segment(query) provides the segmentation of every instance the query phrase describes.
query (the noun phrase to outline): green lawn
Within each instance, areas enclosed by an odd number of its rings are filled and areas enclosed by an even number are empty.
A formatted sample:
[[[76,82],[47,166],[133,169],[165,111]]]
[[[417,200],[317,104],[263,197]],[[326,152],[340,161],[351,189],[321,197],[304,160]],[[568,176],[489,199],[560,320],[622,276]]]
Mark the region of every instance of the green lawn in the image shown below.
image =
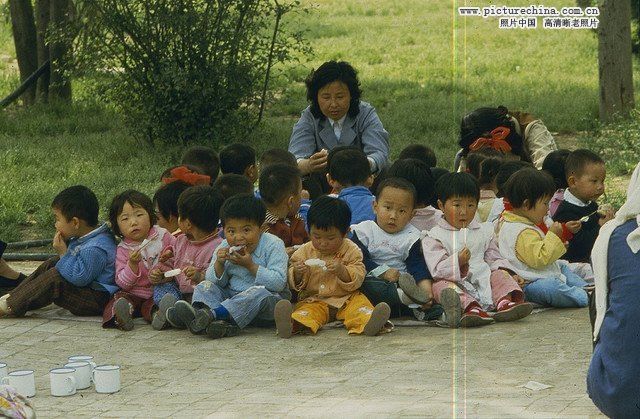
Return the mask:
[[[292,126],[306,104],[303,80],[312,68],[329,59],[348,60],[359,70],[365,100],[374,105],[391,136],[392,156],[396,156],[404,145],[414,142],[426,143],[435,149],[441,166],[449,168],[456,145],[459,120],[464,113],[479,106],[504,104],[514,109],[524,109],[541,117],[553,132],[570,132],[594,130],[598,106],[597,40],[593,32],[585,30],[500,30],[496,19],[460,18],[453,6],[486,6],[489,2],[426,0],[305,0],[312,12],[299,18],[314,50],[314,55],[279,70],[280,76],[274,86],[277,100],[268,107],[264,123],[248,138],[259,151],[275,145],[286,147]],[[162,169],[179,159],[180,149],[153,148],[132,138],[113,112],[89,98],[80,82],[73,86],[80,100],[70,108],[38,108],[26,110],[14,106],[0,113],[0,163],[3,173],[0,182],[0,239],[13,240],[28,237],[47,237],[53,231],[48,205],[57,191],[72,184],[82,183],[94,188],[104,209],[113,195],[131,186],[152,194]],[[0,60],[0,96],[7,94],[19,83],[14,64]],[[10,28],[3,20],[0,24],[0,55],[14,55]],[[545,6],[573,6],[574,0],[546,1]],[[523,2],[506,0],[504,4],[521,6]]]

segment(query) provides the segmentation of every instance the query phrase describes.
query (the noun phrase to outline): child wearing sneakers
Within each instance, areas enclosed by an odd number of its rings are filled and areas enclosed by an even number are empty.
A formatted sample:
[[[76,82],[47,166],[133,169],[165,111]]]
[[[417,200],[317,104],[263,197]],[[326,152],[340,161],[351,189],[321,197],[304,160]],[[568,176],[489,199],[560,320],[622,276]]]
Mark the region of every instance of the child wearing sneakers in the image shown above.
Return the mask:
[[[148,322],[152,322],[152,312],[154,308],[153,293],[153,287],[148,277],[150,268],[156,264],[162,250],[174,244],[175,238],[164,228],[154,225],[156,221],[151,199],[143,193],[133,190],[128,190],[116,196],[112,201],[109,213],[109,218],[114,234],[122,238],[117,248],[116,255],[116,271],[115,282],[122,289],[116,293],[105,308],[103,314],[103,327],[116,327],[122,330],[132,330],[134,325],[133,320],[134,315],[140,315]]]
[[[550,175],[532,168],[526,168],[514,173],[504,185],[505,196],[509,201],[512,208],[504,212],[498,224],[499,251],[509,262],[517,274],[522,280],[524,293],[527,300],[538,304],[556,307],[585,307],[588,303],[587,293],[583,288],[588,284],[574,273],[566,263],[561,264],[558,260],[567,251],[561,238],[563,230],[560,222],[554,222],[546,232],[542,230],[543,220],[547,214],[549,201],[556,189],[555,184]]]
[[[312,203],[308,216],[311,241],[305,244],[292,255],[288,275],[289,285],[298,292],[299,301],[294,308],[288,300],[279,301],[275,308],[275,317],[278,336],[282,338],[289,338],[293,332],[309,331],[314,334],[333,317],[344,322],[349,334],[364,334],[368,336],[374,336],[382,330],[390,315],[390,308],[384,301],[374,307],[364,294],[358,291],[365,277],[365,267],[362,260],[362,252],[352,241],[346,238],[351,220],[351,215],[348,205],[341,200],[327,196],[322,196]]]
[[[168,314],[170,321],[174,316],[182,324],[187,325],[192,333],[197,334],[205,333],[210,338],[219,338],[236,335],[240,330],[255,321],[273,321],[274,307],[279,300],[291,297],[286,282],[287,256],[283,241],[271,234],[262,232],[261,228],[264,222],[266,211],[265,205],[251,194],[241,194],[228,199],[221,208],[221,218],[226,238],[217,248],[206,272],[206,279],[195,288],[191,305],[185,301],[178,301]]]
[[[347,203],[350,209],[352,217],[351,222],[356,224],[366,220],[375,220],[375,215],[373,212],[373,206],[374,196],[368,188],[372,180],[369,161],[363,151],[357,148],[344,146],[332,149],[328,157],[327,168],[328,166],[327,180],[334,192],[338,194],[337,197]]]
[[[301,202],[302,183],[298,166],[281,163],[276,163],[265,167],[260,176],[259,185],[262,200],[266,206],[266,215],[262,230],[271,233],[283,240],[288,254],[292,254],[297,246],[301,245],[309,240],[304,221],[298,214]]]
[[[95,194],[85,186],[77,185],[61,191],[52,202],[56,232],[52,245],[58,255],[43,263],[8,294],[0,297],[0,317],[11,315],[18,317],[24,316],[27,311],[39,309],[53,303],[68,310],[73,314],[79,316],[88,316],[101,315],[112,294],[119,290],[114,281],[115,273],[116,243],[107,224],[98,225],[99,205]]]
[[[352,241],[359,246],[363,254],[363,260],[368,274],[361,288],[362,291],[372,303],[385,302],[396,312],[401,312],[402,306],[413,306],[425,309],[430,308],[432,300],[431,276],[428,271],[422,253],[419,230],[409,223],[415,211],[416,193],[414,186],[403,178],[387,178],[379,184],[374,205],[376,221],[364,221],[352,227]]]
[[[514,271],[510,263],[500,255],[494,235],[493,225],[489,223],[480,223],[474,219],[480,195],[479,186],[471,174],[459,172],[445,175],[437,182],[436,189],[438,205],[444,214],[438,225],[429,231],[428,236],[423,239],[423,249],[427,265],[434,279],[433,289],[436,298],[444,307],[447,322],[450,327],[472,327],[493,323],[493,321],[511,321],[525,317],[531,313],[532,305],[524,302],[524,294],[516,281],[511,275]],[[493,317],[487,315],[486,310],[495,310]]]
[[[182,193],[178,200],[178,221],[182,234],[177,237],[174,244],[162,250],[158,263],[151,270],[149,278],[154,287],[153,300],[159,308],[153,319],[152,325],[154,329],[160,330],[167,326],[166,312],[180,299],[190,299],[195,286],[204,280],[204,274],[210,263],[215,248],[222,240],[218,234],[218,225],[220,208],[223,202],[223,196],[212,187],[203,185],[191,187]],[[177,328],[184,328],[188,326],[176,321],[168,323]],[[164,276],[169,270],[173,276]]]

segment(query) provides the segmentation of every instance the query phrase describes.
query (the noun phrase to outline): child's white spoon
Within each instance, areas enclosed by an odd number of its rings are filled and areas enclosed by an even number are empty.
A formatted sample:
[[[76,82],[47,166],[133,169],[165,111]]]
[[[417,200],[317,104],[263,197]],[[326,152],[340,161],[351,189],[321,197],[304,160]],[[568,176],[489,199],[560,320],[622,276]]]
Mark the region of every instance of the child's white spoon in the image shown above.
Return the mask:
[[[169,277],[174,277],[178,275],[182,272],[181,269],[177,268],[166,272],[164,273],[164,277],[168,278]]]
[[[587,215],[580,218],[579,221],[583,223],[588,222],[589,218],[594,214],[597,213],[597,210]]]

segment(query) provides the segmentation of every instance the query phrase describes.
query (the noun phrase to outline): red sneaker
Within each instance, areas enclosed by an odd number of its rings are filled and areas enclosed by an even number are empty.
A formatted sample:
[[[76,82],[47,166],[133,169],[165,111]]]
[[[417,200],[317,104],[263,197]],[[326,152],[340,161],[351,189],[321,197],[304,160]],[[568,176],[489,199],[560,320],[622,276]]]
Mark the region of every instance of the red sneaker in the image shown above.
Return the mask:
[[[509,301],[504,303],[500,302],[498,310],[493,316],[496,321],[501,322],[518,320],[527,316],[531,313],[533,309],[533,305],[531,303],[523,302],[517,302]]]
[[[463,314],[460,321],[460,327],[476,327],[490,324],[494,322],[494,320],[489,314],[484,311],[477,305],[472,305],[467,308]]]

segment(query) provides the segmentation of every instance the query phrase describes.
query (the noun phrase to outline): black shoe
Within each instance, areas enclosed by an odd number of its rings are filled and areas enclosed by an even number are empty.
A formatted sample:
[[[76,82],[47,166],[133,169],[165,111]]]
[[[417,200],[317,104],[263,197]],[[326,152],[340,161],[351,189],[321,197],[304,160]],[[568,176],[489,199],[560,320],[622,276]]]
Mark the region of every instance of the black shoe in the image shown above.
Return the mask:
[[[210,323],[206,329],[206,335],[212,339],[216,339],[224,337],[228,337],[237,336],[240,332],[240,328],[236,325],[235,325],[223,320],[215,320]]]
[[[155,315],[152,320],[152,326],[154,330],[161,330],[166,327],[168,322],[166,316],[167,311],[174,306],[177,301],[176,297],[171,294],[165,294],[158,304],[158,309]]]
[[[189,327],[190,331],[194,334],[201,334],[205,332],[207,328],[215,319],[215,318],[210,309],[206,308],[196,310],[194,320],[190,323]]]

